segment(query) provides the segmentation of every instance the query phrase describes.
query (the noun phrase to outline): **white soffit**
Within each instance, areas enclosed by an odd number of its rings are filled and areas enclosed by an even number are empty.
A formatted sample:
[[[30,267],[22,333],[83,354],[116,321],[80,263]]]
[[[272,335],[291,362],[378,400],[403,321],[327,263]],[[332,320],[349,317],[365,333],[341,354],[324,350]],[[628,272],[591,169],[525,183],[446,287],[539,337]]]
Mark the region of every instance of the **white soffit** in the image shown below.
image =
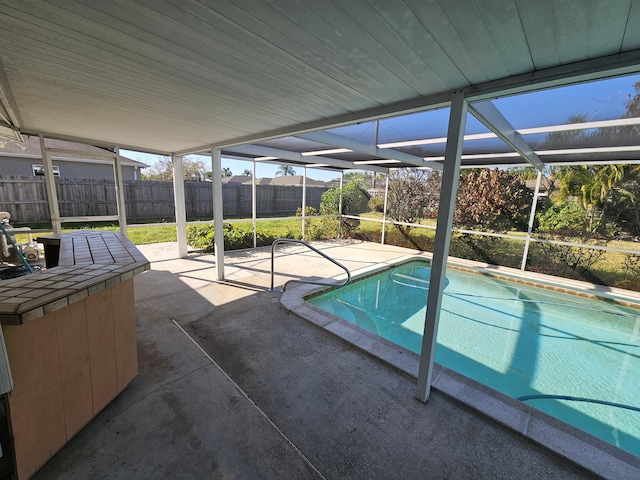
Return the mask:
[[[571,64],[625,53],[627,65],[640,47],[640,4],[631,0],[576,2],[513,0],[443,2],[435,0],[369,0],[294,2],[289,1],[175,0],[107,2],[0,0],[0,57],[6,93],[10,93],[22,131],[47,133],[133,147],[141,150],[177,152],[212,144],[229,145],[238,139],[259,138],[271,132],[295,131],[299,125],[329,126],[338,120],[420,106],[454,90],[486,84],[507,85],[511,79],[545,69],[566,66],[566,74],[571,75]]]

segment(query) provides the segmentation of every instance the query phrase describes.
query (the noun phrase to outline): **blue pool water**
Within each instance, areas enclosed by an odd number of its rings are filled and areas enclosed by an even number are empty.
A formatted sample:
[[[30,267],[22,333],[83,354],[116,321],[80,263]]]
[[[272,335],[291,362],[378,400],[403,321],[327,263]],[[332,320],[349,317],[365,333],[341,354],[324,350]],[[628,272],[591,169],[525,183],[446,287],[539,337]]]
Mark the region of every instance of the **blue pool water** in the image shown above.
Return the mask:
[[[452,269],[448,269],[437,339],[436,362],[515,398],[543,395],[562,395],[632,407],[626,408],[593,402],[546,398],[525,400],[528,404],[639,456],[640,450],[640,310],[612,303]],[[310,303],[415,352],[420,353],[430,270],[429,264],[423,261],[413,261],[309,299]]]

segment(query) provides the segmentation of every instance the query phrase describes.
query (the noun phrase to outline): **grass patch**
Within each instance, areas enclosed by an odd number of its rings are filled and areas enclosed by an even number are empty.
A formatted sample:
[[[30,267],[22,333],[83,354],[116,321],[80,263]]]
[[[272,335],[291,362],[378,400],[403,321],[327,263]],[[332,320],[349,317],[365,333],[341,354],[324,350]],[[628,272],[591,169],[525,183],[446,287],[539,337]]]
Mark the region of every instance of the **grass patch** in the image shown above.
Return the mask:
[[[548,252],[543,252],[538,243],[531,243],[527,269],[604,285],[640,291],[640,280],[637,273],[626,268],[630,254],[607,251],[581,271],[568,269],[562,262],[562,255],[550,260]],[[524,246],[523,241],[484,236],[454,233],[451,240],[450,254],[455,257],[515,268],[520,268]],[[278,220],[257,220],[257,246],[270,245],[277,238],[302,239],[301,217]],[[391,225],[386,226],[384,243],[424,251],[433,252],[435,230],[431,228],[413,228],[406,236]],[[362,214],[363,220],[348,219],[343,222],[342,233],[356,239],[381,243],[382,224],[376,220],[382,220],[382,214],[377,212]],[[176,226],[167,225],[129,228],[127,234],[134,244],[139,245],[177,241]],[[225,250],[253,247],[253,224],[251,220],[225,223]],[[337,238],[338,224],[336,217],[313,217],[305,217],[305,240],[312,240]],[[213,251],[213,224],[188,225],[188,245]],[[620,240],[601,240],[601,244],[609,247],[635,251],[640,255],[640,243]],[[64,228],[63,233],[86,229],[106,231],[120,231],[117,225],[88,225],[72,228]],[[27,243],[27,234],[17,234],[16,243]],[[424,219],[422,225],[435,226],[435,219]],[[524,232],[508,232],[512,235],[525,237]],[[582,239],[564,239],[581,244]],[[34,239],[47,233],[37,233]]]

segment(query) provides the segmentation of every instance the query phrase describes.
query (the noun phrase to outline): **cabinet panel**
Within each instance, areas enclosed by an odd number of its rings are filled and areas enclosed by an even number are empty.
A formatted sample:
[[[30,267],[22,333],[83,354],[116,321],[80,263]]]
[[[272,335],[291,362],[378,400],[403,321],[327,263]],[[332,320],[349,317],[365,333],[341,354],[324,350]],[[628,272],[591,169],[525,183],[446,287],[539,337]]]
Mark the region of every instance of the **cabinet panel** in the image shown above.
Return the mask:
[[[113,315],[116,356],[116,367],[118,391],[122,391],[138,373],[135,312],[133,278],[120,283],[112,288],[112,295]]]
[[[103,409],[118,393],[116,373],[116,364],[113,313],[111,301],[111,289],[104,289],[86,298],[86,307],[89,353],[90,366],[92,385],[92,392],[94,415]]]
[[[60,366],[64,412],[67,439],[69,439],[93,418],[93,401],[92,397],[87,324],[84,300],[56,312],[56,319],[58,350],[60,361]]]
[[[8,355],[14,383],[14,389],[9,395],[9,412],[11,421],[18,479],[28,478],[65,444],[66,440],[59,358],[56,337],[56,324],[54,314],[49,314],[20,326],[3,326]]]

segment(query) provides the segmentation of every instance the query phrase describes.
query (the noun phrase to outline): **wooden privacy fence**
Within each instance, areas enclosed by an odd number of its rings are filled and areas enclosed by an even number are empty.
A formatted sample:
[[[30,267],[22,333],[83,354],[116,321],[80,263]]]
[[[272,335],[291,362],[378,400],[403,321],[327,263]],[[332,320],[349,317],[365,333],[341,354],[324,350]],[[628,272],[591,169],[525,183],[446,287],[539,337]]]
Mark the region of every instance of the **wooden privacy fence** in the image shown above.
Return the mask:
[[[105,216],[117,214],[114,180],[94,179],[56,178],[59,208],[61,217]],[[10,211],[13,223],[48,223],[50,218],[43,177],[21,176],[0,176],[0,211]],[[173,221],[175,214],[172,182],[142,181],[124,181],[127,221],[132,223],[164,219]],[[292,214],[302,205],[302,186],[256,185],[256,203],[258,217]],[[188,219],[212,218],[212,184],[208,182],[185,182],[185,200]],[[252,185],[222,184],[224,216],[252,217]],[[307,188],[306,204],[319,210],[321,196],[328,188],[311,186]]]

